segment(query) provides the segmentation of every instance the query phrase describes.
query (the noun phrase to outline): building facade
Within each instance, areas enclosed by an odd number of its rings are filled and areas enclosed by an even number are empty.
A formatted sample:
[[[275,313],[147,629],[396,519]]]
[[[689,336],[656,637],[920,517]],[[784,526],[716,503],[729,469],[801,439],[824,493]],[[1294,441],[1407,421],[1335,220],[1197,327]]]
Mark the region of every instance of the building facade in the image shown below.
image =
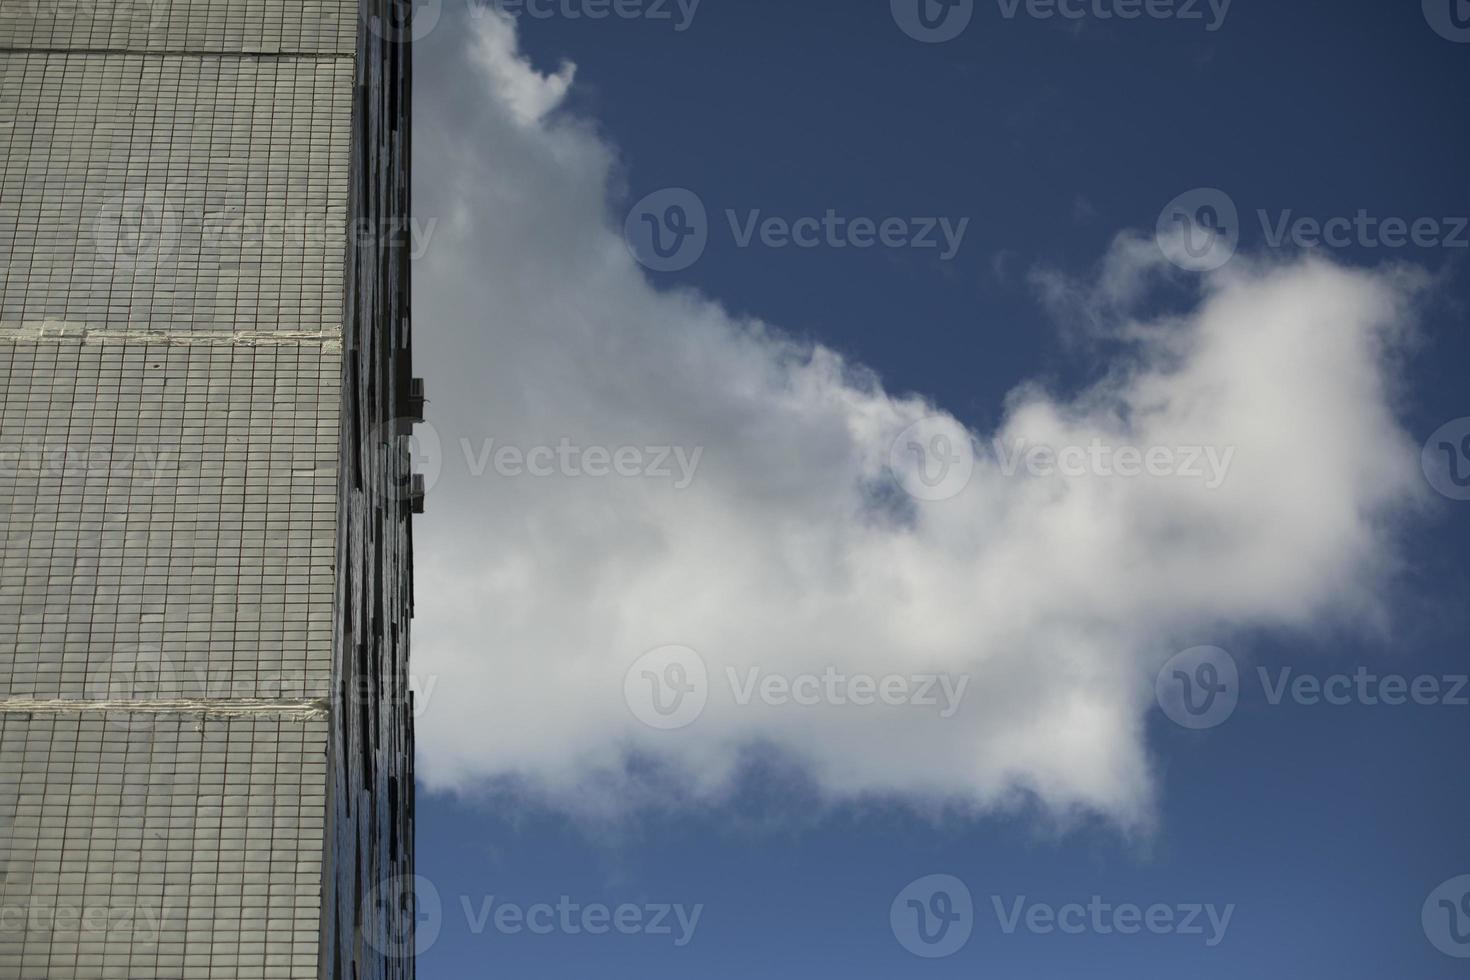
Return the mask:
[[[422,497],[410,474],[407,436],[423,405],[410,360],[408,251],[410,62],[404,31],[412,0],[122,0],[0,0],[0,675],[0,978],[381,978],[412,976],[412,703],[407,674],[413,515]]]

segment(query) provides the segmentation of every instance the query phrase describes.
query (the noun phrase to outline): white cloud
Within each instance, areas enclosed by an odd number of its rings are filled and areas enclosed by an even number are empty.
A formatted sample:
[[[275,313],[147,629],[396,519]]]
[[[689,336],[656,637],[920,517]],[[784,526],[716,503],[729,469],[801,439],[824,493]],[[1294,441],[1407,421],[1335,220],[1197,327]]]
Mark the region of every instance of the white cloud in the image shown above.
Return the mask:
[[[493,89],[494,95],[519,123],[534,124],[561,103],[575,78],[575,66],[564,61],[555,74],[546,75],[538,72],[520,55],[517,35],[512,21],[493,12],[493,8],[471,3],[468,7],[472,28],[469,34],[469,52],[473,63]],[[485,83],[478,79],[470,80],[470,86]]]
[[[1393,563],[1393,523],[1418,495],[1416,449],[1394,419],[1389,364],[1417,288],[1412,277],[1347,270],[1319,260],[1267,267],[1240,260],[1211,278],[1188,315],[1124,326],[1129,351],[1098,386],[1065,399],[1024,384],[1010,395],[1002,430],[975,436],[1035,443],[1236,447],[1228,479],[1218,490],[1180,479],[1009,476],[984,452],[966,489],[949,501],[918,503],[897,492],[886,467],[893,438],[938,407],[885,391],[875,376],[824,348],[803,346],[694,292],[656,290],[623,247],[618,201],[609,199],[615,155],[586,122],[554,111],[573,74],[538,75],[518,56],[513,31],[496,17],[479,17],[472,40],[419,57],[415,211],[443,219],[416,276],[416,340],[444,465],[416,534],[415,674],[440,676],[419,723],[421,774],[430,787],[469,789],[514,779],[521,790],[571,808],[617,806],[648,787],[626,767],[630,753],[659,760],[690,796],[719,795],[750,745],[773,747],[798,761],[829,799],[875,794],[986,807],[1037,799],[1053,812],[1100,812],[1127,824],[1148,820],[1153,785],[1143,731],[1157,667],[1179,648],[1218,641],[1233,626],[1300,628],[1377,618],[1376,592]],[[784,673],[951,674],[973,678],[954,718],[906,708],[735,706],[725,686],[725,666]],[[697,477],[682,491],[665,479],[472,477],[460,440],[476,454],[488,438],[500,445],[703,446]],[[657,731],[638,721],[623,700],[623,674],[642,653],[673,643],[695,648],[710,666],[714,686],[702,717],[679,731]],[[1126,236],[1103,264],[1098,285],[1050,281],[1084,315],[1113,321],[1166,272],[1156,252]]]

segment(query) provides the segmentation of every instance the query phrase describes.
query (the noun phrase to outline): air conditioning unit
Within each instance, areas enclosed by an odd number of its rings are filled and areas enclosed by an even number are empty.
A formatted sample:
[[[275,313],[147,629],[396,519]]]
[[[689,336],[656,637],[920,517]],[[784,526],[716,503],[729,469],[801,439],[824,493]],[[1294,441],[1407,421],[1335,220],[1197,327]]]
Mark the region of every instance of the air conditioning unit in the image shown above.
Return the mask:
[[[420,423],[424,421],[424,412],[426,403],[424,379],[420,378],[411,378],[408,385],[408,389],[401,410],[402,417],[410,422]]]
[[[408,498],[411,514],[423,514],[425,510],[426,488],[425,479],[422,474],[412,474]]]

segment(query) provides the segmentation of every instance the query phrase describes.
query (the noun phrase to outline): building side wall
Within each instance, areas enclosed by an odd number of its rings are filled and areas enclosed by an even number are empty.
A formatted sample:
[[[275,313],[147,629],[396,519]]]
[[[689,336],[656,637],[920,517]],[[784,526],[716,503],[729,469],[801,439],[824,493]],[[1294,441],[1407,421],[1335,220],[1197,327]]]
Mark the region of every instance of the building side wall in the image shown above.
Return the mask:
[[[354,55],[359,23],[357,0],[118,0],[7,0],[0,8],[0,36],[6,47],[87,49],[136,52],[205,51],[272,54],[289,53]]]
[[[322,939],[338,828],[332,767],[351,758],[331,745],[342,695],[333,652],[340,629],[344,396],[348,249],[360,18],[356,0],[7,0],[0,4],[0,711],[0,977],[319,978],[329,959]]]
[[[318,976],[327,722],[293,715],[201,719],[198,715],[91,711],[71,713],[0,713],[0,976],[14,978],[313,978]]]
[[[364,0],[357,76],[351,210],[354,225],[383,231],[360,239],[349,254],[341,435],[343,468],[338,511],[338,550],[345,558],[338,584],[331,742],[334,761],[324,975],[335,980],[381,980],[414,976],[413,816],[413,707],[408,674],[409,623],[412,611],[412,485],[411,481],[412,377],[408,244],[411,75],[408,44],[397,42],[395,26],[410,22],[409,0]]]
[[[168,336],[117,343],[106,333],[87,338],[59,335],[42,340],[0,339],[0,534],[5,542],[0,587],[0,698],[119,700],[153,698],[324,698],[329,694],[341,353],[323,342],[256,345],[170,343]]]
[[[0,328],[12,331],[41,324],[139,332],[256,334],[340,333],[353,68],[349,54],[283,56],[32,50],[0,48],[0,141],[4,147],[0,199]]]

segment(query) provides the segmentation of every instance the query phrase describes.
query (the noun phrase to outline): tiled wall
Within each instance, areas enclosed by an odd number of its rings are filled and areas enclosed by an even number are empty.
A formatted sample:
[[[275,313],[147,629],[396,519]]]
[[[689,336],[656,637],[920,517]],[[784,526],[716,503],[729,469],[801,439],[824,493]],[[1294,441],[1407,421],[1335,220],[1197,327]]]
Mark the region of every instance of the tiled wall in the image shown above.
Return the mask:
[[[172,345],[162,342],[115,342],[105,333],[91,340],[59,337],[40,342],[0,339],[0,538],[5,544],[0,576],[0,696],[91,698],[328,696],[334,571],[340,354],[321,343]]]
[[[357,0],[6,0],[0,7],[0,37],[8,47],[53,48],[166,52],[289,53],[353,55],[356,45],[358,21]]]
[[[357,61],[362,25],[355,0],[0,0],[0,729],[0,978],[286,978],[411,976],[413,960],[395,956],[408,912],[399,902],[380,909],[375,885],[411,867],[412,750],[407,688],[410,526],[397,485],[406,464],[390,417],[407,363],[407,268],[378,275],[398,246],[375,235],[384,214],[406,214],[406,173],[369,192],[367,168],[407,168],[407,54],[376,43]],[[354,147],[354,104],[370,138]],[[352,235],[354,218],[372,222],[366,235]]]
[[[341,56],[272,58],[38,52],[6,51],[0,63],[0,284],[0,323],[11,325],[49,320],[111,328],[180,331],[340,331],[351,115],[352,60]]]
[[[316,977],[318,970],[325,778],[326,721],[259,717],[201,722],[191,716],[110,712],[65,716],[0,713],[0,871],[4,880],[0,943],[16,948],[0,964],[3,976],[33,978]]]

